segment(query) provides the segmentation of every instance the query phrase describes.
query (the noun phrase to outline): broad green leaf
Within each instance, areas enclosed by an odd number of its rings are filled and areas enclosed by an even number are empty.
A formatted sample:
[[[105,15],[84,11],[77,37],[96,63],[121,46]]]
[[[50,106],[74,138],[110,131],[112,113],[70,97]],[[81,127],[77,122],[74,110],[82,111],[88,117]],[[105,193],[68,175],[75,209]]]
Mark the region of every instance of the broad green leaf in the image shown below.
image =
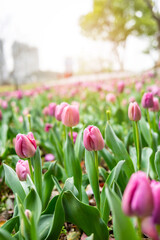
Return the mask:
[[[101,154],[101,158],[102,156],[107,165],[110,170],[112,170],[115,166],[117,163],[115,159],[109,151],[105,148],[103,148],[100,152],[99,150],[100,156]]]
[[[106,135],[105,133],[106,142],[110,149],[111,149],[118,160],[118,161],[123,160],[125,160],[124,169],[125,172],[128,177],[129,178],[134,171],[134,168],[133,163],[122,141],[117,137],[112,128],[109,124],[107,124],[106,129]]]
[[[116,240],[125,240],[140,240],[137,235],[133,225],[130,218],[124,215],[123,210],[122,212],[121,204],[120,200],[114,192],[107,187],[106,186],[105,192],[112,212],[113,220],[113,227],[114,235]]]
[[[77,138],[76,139],[75,146],[74,144],[75,154],[76,158],[79,159],[80,162],[83,157],[84,151],[85,149],[83,143],[83,128],[78,134]]]
[[[155,166],[158,177],[159,180],[160,178],[160,150],[158,150],[155,155]]]
[[[51,223],[48,235],[45,239],[46,240],[56,240],[58,239],[65,221],[65,216],[63,207],[62,202],[63,193],[61,194],[60,194],[58,199],[56,203],[55,209],[52,219],[52,223]]]
[[[36,152],[33,158],[31,159],[33,159],[34,173],[34,181],[37,191],[39,195],[40,199],[42,199],[42,161],[41,159],[39,147],[37,147]]]
[[[50,140],[53,145],[53,147],[55,150],[56,158],[62,167],[64,165],[63,160],[63,152],[62,147],[58,138],[54,132],[55,131],[50,130]]]
[[[104,222],[100,217],[100,214],[98,210],[94,207],[85,204],[81,202],[69,191],[63,193],[63,205],[65,213],[65,218],[67,222],[71,222],[77,226],[81,229],[89,236],[93,233],[94,235],[94,240],[108,240],[108,231],[107,226]]]
[[[49,202],[46,208],[42,213],[42,215],[51,214],[53,214],[55,209],[56,203],[59,196],[60,195],[57,195],[53,197]]]
[[[99,186],[99,182],[97,178],[97,173],[95,165],[94,153],[90,151],[85,150],[85,163],[88,176],[90,182],[95,198],[97,205],[98,209],[100,206],[100,197]]]
[[[12,238],[10,234],[5,230],[1,228],[0,229],[0,239],[3,240],[11,240]]]
[[[40,240],[44,240],[46,237],[49,231],[51,224],[52,224],[53,214],[49,214],[45,215],[42,215],[40,218],[38,225],[38,233]]]
[[[16,173],[12,168],[5,164],[3,164],[5,172],[5,180],[7,185],[11,188],[15,195],[17,193],[18,195],[21,199],[23,201],[25,197],[25,192],[18,178]]]
[[[149,176],[150,164],[150,158],[152,154],[152,152],[153,152],[151,148],[145,147],[147,148],[143,148],[142,151],[141,166],[141,170],[145,172],[147,175],[148,176]]]
[[[139,122],[141,132],[145,140],[149,147],[150,145],[151,147],[151,138],[150,134],[149,125],[145,120],[143,116]]]
[[[24,204],[25,209],[29,209],[31,211],[34,218],[35,222],[38,222],[39,218],[41,214],[42,204],[41,206],[41,201],[39,197],[39,196],[36,191],[32,188],[29,193],[25,199]]]
[[[2,225],[1,229],[3,229],[11,233],[14,228],[16,224],[19,225],[19,216],[15,216],[17,217],[13,217],[7,221]]]

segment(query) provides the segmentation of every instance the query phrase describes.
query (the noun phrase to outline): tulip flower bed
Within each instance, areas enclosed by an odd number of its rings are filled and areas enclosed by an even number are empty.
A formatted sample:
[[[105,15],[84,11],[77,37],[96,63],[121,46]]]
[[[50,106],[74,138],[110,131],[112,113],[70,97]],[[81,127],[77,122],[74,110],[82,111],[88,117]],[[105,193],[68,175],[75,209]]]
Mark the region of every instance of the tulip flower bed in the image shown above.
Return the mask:
[[[24,240],[45,240],[72,239],[105,240],[109,239],[124,240],[139,240],[145,237],[155,240],[160,239],[160,128],[159,116],[160,81],[155,79],[152,75],[148,74],[140,77],[123,80],[114,79],[109,82],[104,81],[68,84],[51,87],[43,87],[30,90],[1,93],[0,100],[0,183],[1,190],[0,195],[0,209],[3,220],[0,229],[0,240]],[[4,212],[8,212],[7,220],[4,216]]]

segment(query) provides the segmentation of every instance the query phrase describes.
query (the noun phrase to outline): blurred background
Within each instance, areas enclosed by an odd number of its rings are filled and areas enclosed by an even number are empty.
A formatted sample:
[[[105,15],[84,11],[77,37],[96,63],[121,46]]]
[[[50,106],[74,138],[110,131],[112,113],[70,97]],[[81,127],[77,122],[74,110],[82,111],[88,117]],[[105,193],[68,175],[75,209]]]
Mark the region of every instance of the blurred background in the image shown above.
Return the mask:
[[[159,68],[160,58],[160,0],[59,0],[0,0],[0,84],[13,84],[18,85],[35,82],[40,82],[64,79],[74,76],[88,75],[100,73],[123,72],[126,73],[139,73],[147,70]]]

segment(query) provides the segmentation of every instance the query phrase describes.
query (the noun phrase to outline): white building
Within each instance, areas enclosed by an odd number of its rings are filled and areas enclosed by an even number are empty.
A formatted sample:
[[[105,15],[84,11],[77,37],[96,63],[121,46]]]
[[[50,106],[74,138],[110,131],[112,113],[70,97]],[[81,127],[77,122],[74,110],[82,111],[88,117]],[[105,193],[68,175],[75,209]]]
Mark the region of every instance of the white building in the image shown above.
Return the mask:
[[[6,83],[8,75],[8,74],[6,67],[6,61],[5,63],[4,49],[3,42],[0,38],[0,84],[2,84]]]
[[[32,74],[37,72],[39,69],[39,65],[38,50],[37,48],[28,46],[28,45],[17,42],[14,42],[12,46],[13,64],[13,76],[15,80],[18,84],[27,83],[25,82],[31,81],[32,77]]]

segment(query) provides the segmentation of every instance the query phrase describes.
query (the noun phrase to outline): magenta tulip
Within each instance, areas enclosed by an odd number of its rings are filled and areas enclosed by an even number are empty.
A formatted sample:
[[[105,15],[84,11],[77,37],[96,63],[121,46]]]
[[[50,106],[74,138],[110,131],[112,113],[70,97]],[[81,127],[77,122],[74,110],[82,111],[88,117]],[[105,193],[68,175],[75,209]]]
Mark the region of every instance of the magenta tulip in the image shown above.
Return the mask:
[[[3,116],[2,115],[2,111],[0,109],[0,122],[2,120]]]
[[[150,111],[157,112],[160,110],[159,101],[159,99],[155,97],[153,99],[153,107],[149,109]]]
[[[29,165],[27,159],[26,161],[20,160],[19,160],[16,165],[16,172],[18,177],[21,181],[25,181],[27,177],[27,174],[31,175],[30,174]]]
[[[55,114],[56,107],[56,103],[50,103],[48,107],[49,113],[50,116],[54,116]]]
[[[154,106],[153,99],[153,94],[150,92],[146,93],[145,92],[142,98],[142,106],[145,108],[152,108]]]
[[[142,220],[141,224],[142,228],[142,232],[147,236],[153,239],[154,240],[159,240],[159,238],[157,230],[155,224],[153,222],[153,218],[151,217],[147,217],[143,219]]]
[[[119,82],[117,88],[118,86],[118,92],[121,93],[123,92],[125,85],[126,84],[122,81]]]
[[[53,124],[47,123],[45,125],[45,132],[49,132],[52,127],[53,129]]]
[[[156,224],[160,224],[160,182],[157,182],[153,180],[151,183],[151,187],[153,195],[154,203],[154,208],[152,213],[153,221]]]
[[[22,158],[28,158],[33,157],[36,151],[37,145],[36,147],[36,142],[35,140],[32,132],[31,132],[26,135],[22,134],[18,134],[16,137],[15,150],[18,156]]]
[[[149,179],[147,178],[145,173],[141,171],[132,174],[132,175],[124,192],[124,194],[122,200],[122,208],[125,214],[129,216],[145,217],[151,215],[153,210],[153,197],[152,190],[151,188]]]
[[[65,126],[70,127],[76,126],[79,122],[79,111],[77,107],[72,105],[69,105],[65,107],[62,114],[62,121]]]
[[[99,129],[95,126],[89,125],[91,126],[89,126],[84,130],[83,137],[83,141],[85,148],[89,151],[98,151],[103,149],[104,147],[104,141],[101,133]]]
[[[75,144],[76,140],[78,133],[77,132],[73,132],[73,141]],[[71,132],[68,133],[68,134],[71,139]]]
[[[55,118],[59,121],[63,120],[62,119],[62,114],[65,107],[69,105],[67,104],[69,103],[63,102],[61,104],[56,106],[55,113]]]
[[[131,121],[139,121],[141,118],[141,110],[137,102],[131,102],[129,105],[128,112],[128,116]]]

